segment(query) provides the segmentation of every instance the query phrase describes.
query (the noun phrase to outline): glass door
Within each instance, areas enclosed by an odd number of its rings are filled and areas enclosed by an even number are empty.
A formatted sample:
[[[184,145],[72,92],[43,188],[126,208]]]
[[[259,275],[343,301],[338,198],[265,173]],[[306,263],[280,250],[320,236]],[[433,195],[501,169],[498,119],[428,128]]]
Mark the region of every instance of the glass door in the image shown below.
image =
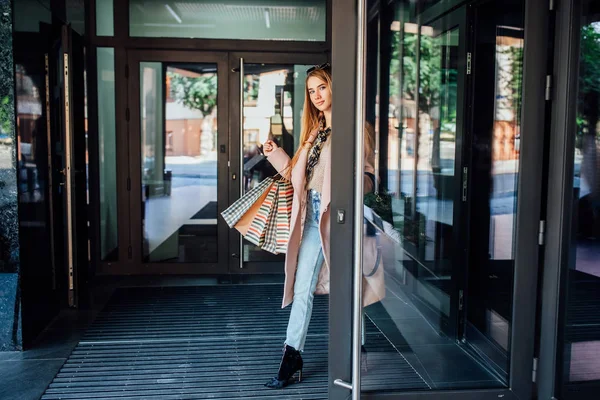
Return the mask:
[[[358,1],[358,10],[346,10],[357,17],[357,41],[347,50],[334,47],[332,59],[334,80],[333,123],[336,129],[353,132],[354,141],[332,142],[333,171],[341,193],[332,195],[332,212],[345,217],[332,224],[332,248],[354,245],[352,254],[332,254],[330,308],[330,399],[345,398],[350,388],[353,399],[402,398],[468,399],[530,398],[533,361],[534,314],[539,215],[539,190],[541,153],[535,143],[539,136],[521,137],[521,132],[543,132],[543,120],[538,112],[544,99],[532,95],[524,101],[525,19],[526,2],[489,0],[457,8],[457,2],[397,1],[366,9],[366,2]],[[363,159],[375,165],[375,193],[365,193],[359,183],[363,177]],[[545,73],[545,64],[529,59],[529,73],[534,77]],[[334,33],[347,31],[347,21],[334,21]],[[354,179],[350,183],[344,174],[354,169]],[[383,286],[385,297],[371,300]],[[348,276],[348,264],[353,265],[352,280]],[[529,23],[532,33],[542,27]],[[531,39],[530,50],[540,45]],[[354,96],[354,102],[343,101]]]
[[[510,365],[511,335],[514,297],[517,205],[521,194],[517,188],[523,167],[521,156],[521,109],[523,101],[524,19],[524,3],[519,0],[499,1],[495,0],[473,5],[472,21],[475,33],[472,45],[472,78],[470,107],[469,156],[464,165],[469,171],[468,185],[471,190],[467,193],[468,237],[468,266],[464,296],[465,311],[462,317],[460,337],[466,352],[476,360],[486,364],[490,371],[504,385],[508,384]]]
[[[440,18],[418,13],[398,1],[394,10],[394,19],[386,21],[381,34],[387,36],[379,68],[367,68],[367,73],[386,74],[386,87],[377,89],[387,95],[367,95],[366,102],[374,104],[375,111],[365,119],[374,126],[377,160],[376,170],[381,181],[377,190],[390,203],[376,202],[367,194],[364,201],[367,229],[375,232],[382,256],[378,267],[383,270],[381,281],[387,288],[384,300],[363,308],[363,335],[361,351],[361,387],[363,392],[382,391],[423,391],[503,387],[503,383],[494,376],[485,365],[467,354],[462,347],[460,332],[461,317],[467,308],[464,297],[466,286],[465,249],[466,214],[468,207],[468,191],[463,189],[463,181],[469,177],[464,168],[464,146],[468,132],[466,128],[466,95],[470,74],[467,47],[468,36],[466,6]],[[367,46],[367,60],[375,58],[378,46]],[[365,250],[373,239],[367,234],[363,239]],[[367,82],[367,93],[378,92],[370,88]],[[375,285],[365,278],[364,285]],[[380,23],[376,18],[368,23]],[[381,116],[385,112],[385,126]]]
[[[226,236],[228,228],[217,215],[228,206],[227,187],[228,138],[226,54],[208,53],[154,52],[134,51],[129,54],[129,108],[127,117],[129,129],[129,152],[130,230],[131,234],[130,255],[134,268],[141,266],[143,273],[171,271],[184,273],[213,274],[226,272],[227,246]]]
[[[555,50],[562,58],[556,58],[556,93],[566,94],[556,98],[552,108],[558,111],[553,116],[549,159],[551,164],[549,175],[547,228],[548,238],[545,249],[544,288],[541,317],[541,331],[538,380],[538,398],[555,398],[563,400],[584,400],[597,398],[600,387],[600,125],[600,74],[596,67],[596,58],[600,53],[600,23],[599,4],[593,1],[569,2],[558,11]]]
[[[326,55],[298,55],[254,53],[231,53],[229,60],[232,73],[230,83],[231,103],[232,151],[240,156],[231,160],[231,178],[232,186],[231,196],[234,200],[254,187],[265,178],[277,173],[262,153],[262,144],[269,139],[276,141],[292,157],[299,145],[302,112],[305,99],[305,82],[306,70],[312,66],[326,61]],[[243,239],[237,232],[232,230],[230,245],[232,256],[230,272],[234,273],[243,272],[272,273],[283,274],[284,255],[275,255],[264,251]],[[239,81],[242,73],[244,81]]]

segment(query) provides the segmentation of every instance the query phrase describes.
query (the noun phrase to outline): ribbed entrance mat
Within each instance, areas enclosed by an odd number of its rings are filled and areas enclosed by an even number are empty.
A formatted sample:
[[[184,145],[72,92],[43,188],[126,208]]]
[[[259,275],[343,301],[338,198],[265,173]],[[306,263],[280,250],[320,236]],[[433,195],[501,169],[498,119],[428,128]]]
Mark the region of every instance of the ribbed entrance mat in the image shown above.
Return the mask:
[[[82,339],[42,397],[43,400],[58,399],[138,399],[327,399],[328,297],[317,295],[304,355],[305,366],[302,383],[290,385],[282,391],[266,389],[262,386],[278,369],[290,309],[280,309],[282,293],[282,285],[232,285],[224,286],[129,288],[118,289]],[[368,324],[369,347],[381,354],[370,353],[369,363],[385,362],[387,373],[369,382],[370,374],[366,374],[363,384],[374,388],[379,386],[379,379],[422,389],[428,387],[400,354],[396,353],[374,325]]]

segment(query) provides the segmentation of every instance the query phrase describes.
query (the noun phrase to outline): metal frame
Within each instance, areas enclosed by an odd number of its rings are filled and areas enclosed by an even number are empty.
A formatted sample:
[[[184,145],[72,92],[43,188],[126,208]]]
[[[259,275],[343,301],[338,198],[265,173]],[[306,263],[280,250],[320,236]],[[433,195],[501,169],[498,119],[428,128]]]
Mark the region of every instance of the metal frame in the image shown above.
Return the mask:
[[[547,18],[541,18],[540,10],[548,10],[546,0],[527,0],[525,4],[525,50],[523,88],[525,94],[522,106],[522,130],[529,133],[523,136],[520,159],[521,171],[518,184],[517,227],[513,308],[511,362],[509,388],[503,389],[391,393],[363,393],[362,397],[368,399],[471,399],[475,400],[504,398],[513,399],[529,399],[533,393],[532,375],[534,348],[536,297],[539,255],[538,234],[542,195],[538,182],[542,181],[543,173],[545,110],[546,103],[544,99],[548,35]],[[329,399],[346,399],[349,391],[332,383],[336,379],[350,381],[351,369],[351,339],[348,334],[352,326],[352,281],[346,267],[352,264],[352,252],[334,252],[331,256],[330,318]],[[333,97],[333,121],[337,130],[344,132],[355,132],[355,122],[345,116],[354,114],[356,71],[356,26],[357,4],[334,0],[332,19],[332,37],[336,44],[332,52],[332,62],[336,85]],[[348,196],[355,184],[354,177],[347,172],[353,170],[355,161],[346,156],[354,151],[354,142],[346,140],[337,142],[333,136],[332,161],[332,173],[336,178],[337,190],[332,192],[331,210],[336,216],[339,210],[346,210],[346,224],[338,224],[332,218],[331,233],[331,248],[339,248],[352,241],[354,215],[350,212],[355,206],[353,197]]]
[[[513,310],[513,319],[511,329],[511,352],[509,384],[513,392],[521,399],[529,398],[532,394],[533,385],[531,377],[533,368],[538,273],[540,260],[539,256],[538,231],[541,212],[542,192],[539,182],[543,180],[543,172],[546,107],[545,95],[547,48],[548,38],[548,3],[544,0],[526,0],[525,5],[524,33],[523,102],[521,110],[522,120],[522,132],[528,132],[522,139],[520,158],[521,171],[519,175],[516,225],[517,229],[516,240]],[[546,14],[539,11],[546,10]]]
[[[65,223],[66,227],[66,252],[68,288],[68,296],[69,306],[76,307],[77,303],[76,299],[78,290],[75,283],[77,272],[75,257],[76,251],[74,244],[74,217],[73,213],[74,199],[73,189],[74,183],[74,163],[73,159],[74,147],[73,142],[75,130],[73,126],[73,110],[71,105],[73,98],[73,75],[70,70],[73,65],[73,55],[71,49],[71,39],[69,28],[63,26],[62,31],[63,49],[62,53],[63,59],[63,111],[64,113],[63,118],[64,158],[63,173],[65,177],[64,185],[65,187],[65,203],[66,219]]]
[[[95,0],[91,0],[85,3],[85,34],[87,82],[88,142],[88,186],[89,190],[88,213],[88,220],[90,224],[88,229],[90,253],[89,255],[90,271],[90,276],[94,276],[101,256],[101,245],[100,240],[101,236],[100,221],[100,202],[91,200],[100,198],[100,189],[99,185],[100,179],[99,144],[98,129],[98,111],[97,53],[96,48],[90,45],[90,30],[95,31],[95,19],[91,17],[90,9],[95,6]],[[99,184],[92,184],[97,181]]]
[[[550,144],[549,167],[547,202],[546,237],[542,291],[541,327],[538,372],[538,399],[549,399],[561,395],[562,370],[563,358],[561,352],[563,343],[563,336],[568,285],[567,278],[571,241],[572,225],[571,212],[573,205],[572,193],[574,177],[574,156],[578,84],[580,33],[582,5],[580,0],[562,2],[556,16],[554,71],[555,75],[554,93],[560,93],[553,102],[553,109],[557,111],[552,113]]]
[[[352,325],[352,289],[353,285],[352,274],[348,272],[348,267],[353,261],[353,254],[349,251],[331,252],[330,258],[329,337],[329,400],[344,400],[350,395],[347,389],[334,384],[336,378],[351,383],[352,373],[352,339],[350,334]],[[355,120],[347,117],[355,114],[356,95],[355,90],[357,72],[356,68],[357,2],[342,0],[333,0],[332,21],[332,40],[336,45],[332,47],[332,74],[336,83],[332,98],[332,124],[337,132],[355,132]],[[355,179],[350,171],[354,170],[354,156],[349,157],[354,151],[354,140],[349,140],[347,135],[332,135],[331,174],[335,176],[336,190],[332,190],[330,208],[332,216],[331,220],[330,245],[332,249],[346,248],[353,240],[354,213],[355,201],[353,196],[349,195],[354,189]],[[336,222],[339,211],[345,213],[345,222],[341,224]]]

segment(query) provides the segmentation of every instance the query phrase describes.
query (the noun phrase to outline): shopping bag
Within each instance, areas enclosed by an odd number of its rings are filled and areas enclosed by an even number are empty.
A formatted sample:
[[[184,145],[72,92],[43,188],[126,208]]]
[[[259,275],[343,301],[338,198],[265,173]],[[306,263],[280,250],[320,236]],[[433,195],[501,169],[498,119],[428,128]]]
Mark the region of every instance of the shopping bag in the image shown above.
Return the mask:
[[[265,179],[260,184],[234,203],[221,214],[230,227],[234,227],[250,242],[266,251],[276,254],[286,253],[290,234],[290,224],[293,196],[293,187],[291,183],[279,175]]]
[[[293,191],[292,184],[288,181],[282,179],[277,182],[279,192],[277,208],[277,225],[276,242],[277,244],[275,252],[278,253],[286,253],[290,235],[290,223],[292,211]]]
[[[276,254],[286,253],[290,232],[290,223],[293,194],[293,188],[290,182],[284,179],[278,179],[274,184],[277,194],[273,206],[273,212],[267,221],[265,229],[265,237],[261,248],[266,251]]]
[[[276,184],[272,184],[265,199],[260,206],[248,229],[245,237],[249,242],[254,244],[259,247],[263,247],[269,224],[275,217],[276,210],[275,206],[277,199],[278,191],[278,187]]]
[[[245,237],[247,233],[248,229],[254,218],[260,209],[262,204],[266,198],[269,192],[270,186],[267,186],[267,188],[264,192],[257,200],[246,212],[233,227],[239,231],[241,235]]]
[[[274,178],[268,177],[257,185],[257,186],[249,191],[239,199],[237,200],[229,207],[221,213],[222,216],[230,228],[234,227],[246,214],[253,206],[259,205],[263,202],[259,200],[266,195],[274,182]]]

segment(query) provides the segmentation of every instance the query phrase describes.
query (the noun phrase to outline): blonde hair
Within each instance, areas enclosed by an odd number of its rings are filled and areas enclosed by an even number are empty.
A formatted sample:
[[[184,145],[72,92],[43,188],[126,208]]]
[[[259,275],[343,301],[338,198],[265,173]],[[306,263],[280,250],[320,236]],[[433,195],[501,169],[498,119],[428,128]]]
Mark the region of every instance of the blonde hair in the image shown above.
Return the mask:
[[[327,83],[330,94],[332,94],[332,79],[330,69],[317,69],[308,73],[305,82],[305,98],[301,126],[300,144],[288,167],[289,172],[297,162],[304,144],[308,139],[311,133],[319,128],[319,119],[323,117],[323,113],[315,107],[311,100],[307,83],[309,78],[315,77]],[[373,165],[375,160],[375,155],[374,151],[375,145],[375,131],[373,125],[365,120],[365,133],[364,137],[365,149],[365,159]]]
[[[366,121],[365,122],[364,144],[365,160],[369,162],[373,167],[375,163],[375,135],[376,133],[373,125],[370,122]]]
[[[305,95],[304,106],[301,123],[300,145],[291,161],[289,168],[292,169],[297,162],[304,144],[309,138],[311,133],[319,127],[319,120],[323,115],[314,105],[311,100],[309,90],[307,83],[309,78],[315,77],[326,83],[327,83],[330,94],[332,93],[332,81],[330,69],[317,69],[308,73],[305,82]]]

